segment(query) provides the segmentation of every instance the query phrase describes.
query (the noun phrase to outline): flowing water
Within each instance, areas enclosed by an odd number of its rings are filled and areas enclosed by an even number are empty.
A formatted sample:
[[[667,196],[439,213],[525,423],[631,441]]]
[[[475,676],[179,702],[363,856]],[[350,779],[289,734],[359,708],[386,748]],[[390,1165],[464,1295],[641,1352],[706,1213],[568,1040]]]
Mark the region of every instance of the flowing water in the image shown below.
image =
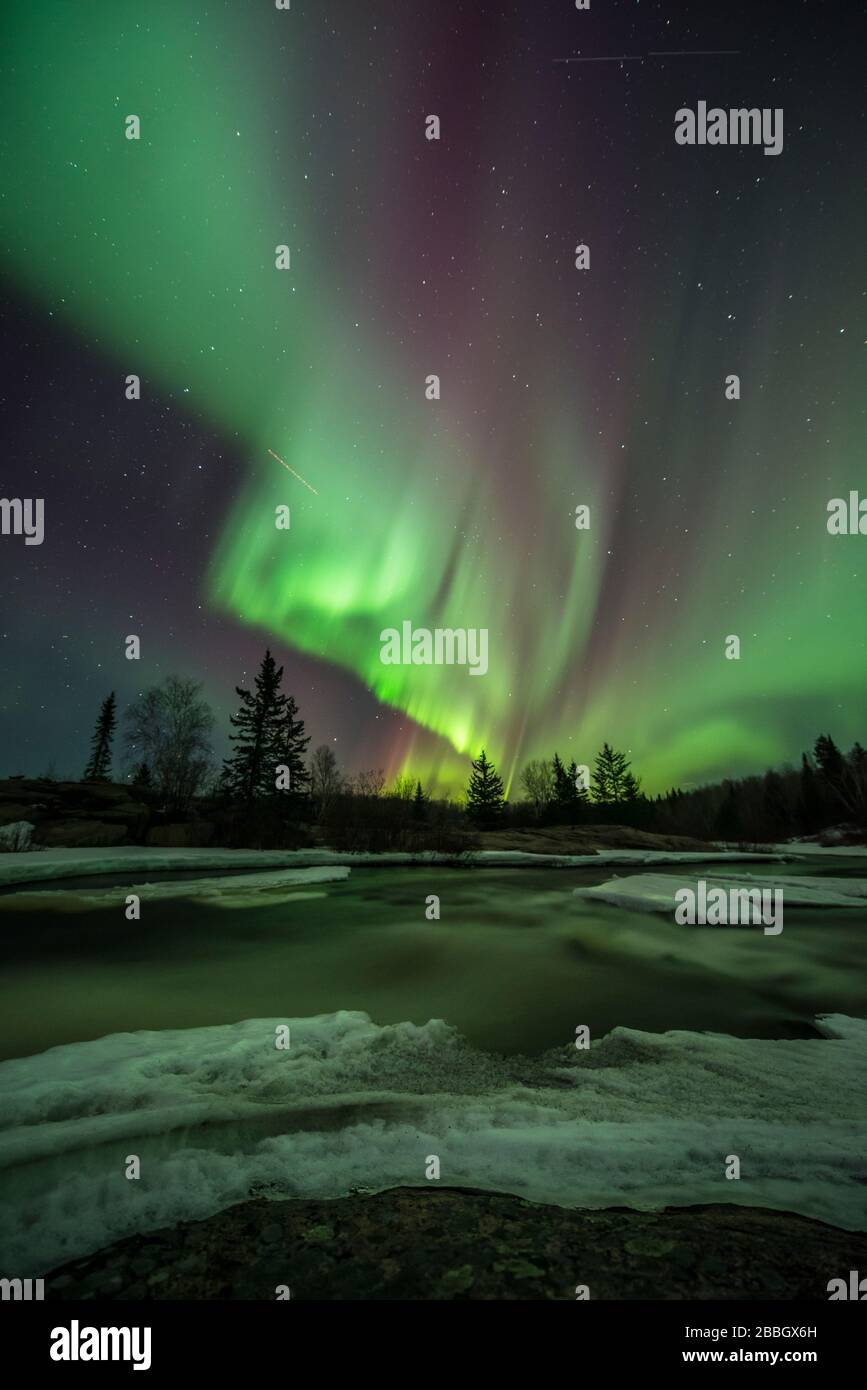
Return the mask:
[[[126,876],[109,905],[81,907],[82,880],[50,884],[50,897],[3,894],[0,915],[5,965],[0,999],[0,1266],[26,1277],[127,1235],[209,1215],[255,1194],[280,1199],[425,1184],[428,1155],[440,1156],[444,1184],[490,1188],[570,1207],[661,1206],[728,1201],[794,1211],[851,1229],[867,1229],[867,1027],[866,908],[787,907],[779,936],[754,928],[676,926],[671,915],[613,906],[573,894],[574,889],[649,870],[602,865],[577,868],[354,868],[346,880],[306,884],[246,902],[242,875],[227,876],[225,902],[143,896],[141,921],[125,919]],[[748,864],[749,874],[864,878],[865,860],[841,858],[799,865]],[[721,864],[654,867],[678,884],[721,873]],[[744,1181],[724,1180],[732,1153],[744,1161]],[[124,1180],[130,1153],[141,1160],[141,1180]],[[574,1046],[578,1026],[590,1027],[591,1050]],[[440,899],[440,920],[427,920],[427,899]],[[288,1024],[292,1041],[285,1051],[274,1041]]]
[[[120,883],[117,906],[77,914],[5,910],[0,917],[5,967],[0,996],[0,1057],[23,1056],[55,1045],[133,1030],[194,1027],[261,1017],[300,1017],[343,1009],[364,1010],[378,1023],[444,1019],[475,1045],[503,1053],[536,1052],[567,1042],[582,1022],[598,1037],[618,1025],[654,1031],[704,1029],[751,1037],[809,1037],[816,1014],[830,1012],[867,1016],[866,909],[790,908],[779,937],[739,928],[684,928],[661,913],[628,911],[575,897],[571,890],[634,872],[628,869],[455,869],[437,868],[354,869],[346,881],[322,886],[322,897],[233,909],[178,899],[143,905],[141,921],[126,921]],[[832,866],[785,866],[785,873],[865,875],[865,861],[840,859]],[[440,896],[441,919],[429,922],[424,909],[429,894]],[[773,876],[781,865],[748,864],[756,877]],[[684,870],[671,866],[661,870],[682,882]],[[689,864],[689,875],[702,875],[702,865]]]

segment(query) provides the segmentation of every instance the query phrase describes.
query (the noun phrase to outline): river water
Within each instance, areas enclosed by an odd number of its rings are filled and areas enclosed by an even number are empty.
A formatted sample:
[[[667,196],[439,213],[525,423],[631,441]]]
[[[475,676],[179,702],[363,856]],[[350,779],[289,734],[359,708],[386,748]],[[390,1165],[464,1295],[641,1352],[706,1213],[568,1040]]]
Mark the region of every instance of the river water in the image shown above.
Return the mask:
[[[81,913],[38,911],[5,910],[0,917],[5,963],[0,994],[0,1057],[24,1056],[53,1046],[138,1029],[190,1028],[260,1017],[301,1017],[343,1009],[364,1010],[377,1024],[445,1019],[474,1045],[503,1053],[536,1052],[568,1042],[581,1023],[596,1037],[619,1025],[653,1031],[704,1029],[746,1037],[811,1037],[815,1015],[827,1012],[866,1016],[865,909],[789,908],[779,937],[746,928],[680,927],[662,913],[629,911],[573,896],[573,889],[645,869],[459,869],[437,867],[354,869],[346,881],[318,886],[320,895],[266,906],[227,908],[179,899],[142,904],[142,920],[127,922],[120,890],[117,906]],[[832,864],[785,865],[785,873],[865,876],[865,860],[840,858]],[[440,897],[440,921],[426,919],[426,900],[432,893]],[[750,863],[750,874],[771,877],[781,866]],[[675,865],[659,870],[682,882],[685,870]],[[689,876],[702,876],[701,864],[689,864]],[[74,882],[106,887],[110,879]],[[49,885],[60,897],[67,885]]]
[[[615,907],[572,891],[642,870],[602,865],[572,869],[355,868],[346,880],[305,884],[251,901],[241,875],[228,877],[223,902],[142,896],[141,921],[124,917],[125,879],[108,906],[82,908],[83,880],[52,884],[50,897],[2,894],[0,917],[5,962],[0,1000],[0,1264],[5,1273],[33,1277],[122,1237],[208,1216],[251,1196],[329,1198],[427,1182],[430,1155],[441,1161],[441,1183],[514,1193],[537,1201],[584,1208],[739,1203],[792,1211],[850,1229],[867,1229],[867,973],[864,969],[865,908],[787,907],[779,936],[754,928],[677,926],[670,915]],[[784,872],[862,878],[865,861],[841,858]],[[664,869],[679,884],[705,875],[700,863]],[[726,1180],[731,1155],[743,1161],[742,1181]],[[749,873],[772,878],[781,866],[750,863]],[[579,1026],[590,1028],[591,1049],[575,1048]],[[426,903],[440,898],[440,920],[427,920]],[[137,1181],[126,1177],[131,1154],[141,1163]],[[288,1049],[274,1042],[289,1027]]]

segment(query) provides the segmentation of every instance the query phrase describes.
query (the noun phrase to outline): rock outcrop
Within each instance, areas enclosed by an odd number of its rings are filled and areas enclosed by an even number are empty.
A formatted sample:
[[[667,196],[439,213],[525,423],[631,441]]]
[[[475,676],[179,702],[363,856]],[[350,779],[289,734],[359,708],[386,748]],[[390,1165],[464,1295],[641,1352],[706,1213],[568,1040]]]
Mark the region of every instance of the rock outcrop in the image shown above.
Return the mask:
[[[32,846],[69,847],[98,847],[140,842],[144,838],[151,816],[151,808],[127,785],[101,782],[57,782],[44,779],[11,778],[0,782],[0,828],[23,822],[32,825]]]
[[[828,1280],[865,1267],[867,1237],[782,1211],[735,1206],[698,1206],[647,1213],[620,1208],[586,1211],[539,1205],[513,1196],[470,1190],[398,1188],[375,1195],[358,1195],[336,1200],[250,1200],[205,1219],[130,1237],[46,1276],[46,1296],[53,1300],[274,1300],[277,1285],[289,1284],[292,1300],[575,1300],[578,1283],[588,1285],[591,1299],[826,1300]]]

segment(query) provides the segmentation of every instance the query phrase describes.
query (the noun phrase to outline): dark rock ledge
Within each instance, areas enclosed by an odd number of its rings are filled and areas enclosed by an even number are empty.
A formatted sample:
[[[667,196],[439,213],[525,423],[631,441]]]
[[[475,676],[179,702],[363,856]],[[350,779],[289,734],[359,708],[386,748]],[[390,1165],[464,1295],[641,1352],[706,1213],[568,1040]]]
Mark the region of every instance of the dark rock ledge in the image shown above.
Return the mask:
[[[617,1207],[589,1213],[536,1204],[512,1196],[460,1189],[405,1188],[329,1201],[246,1201],[208,1219],[122,1240],[91,1257],[71,1263],[45,1277],[47,1299],[181,1299],[186,1300],[275,1299],[277,1286],[287,1284],[294,1300],[575,1300],[577,1284],[587,1284],[594,1299],[707,1299],[828,1300],[827,1281],[867,1267],[867,1238],[791,1214],[766,1209],[715,1205],[672,1209],[650,1214]]]

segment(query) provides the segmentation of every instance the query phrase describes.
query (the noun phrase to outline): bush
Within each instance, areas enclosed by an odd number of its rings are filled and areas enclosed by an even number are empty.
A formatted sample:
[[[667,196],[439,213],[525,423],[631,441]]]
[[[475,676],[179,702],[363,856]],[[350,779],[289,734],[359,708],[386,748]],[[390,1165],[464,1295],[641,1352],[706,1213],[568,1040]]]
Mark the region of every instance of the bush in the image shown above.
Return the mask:
[[[463,827],[461,812],[442,803],[428,803],[426,820],[420,821],[413,813],[413,804],[400,797],[358,797],[344,794],[334,798],[326,810],[322,828],[326,844],[334,850],[353,853],[410,853],[434,852],[459,859],[477,846],[477,839]]]
[[[284,809],[269,802],[247,803],[213,802],[208,808],[208,821],[213,825],[212,847],[278,850],[308,849],[314,846],[315,840],[308,824],[298,820],[289,818]]]

